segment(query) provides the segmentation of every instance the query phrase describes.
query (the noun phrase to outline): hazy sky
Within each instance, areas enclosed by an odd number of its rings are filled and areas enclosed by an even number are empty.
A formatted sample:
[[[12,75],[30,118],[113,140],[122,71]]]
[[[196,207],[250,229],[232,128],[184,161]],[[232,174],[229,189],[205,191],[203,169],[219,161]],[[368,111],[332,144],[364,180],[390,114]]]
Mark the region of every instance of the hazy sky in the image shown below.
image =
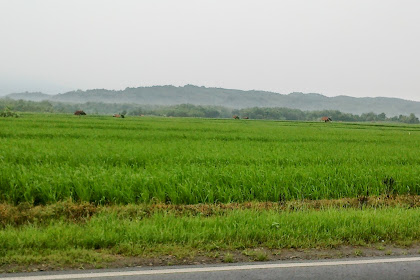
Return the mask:
[[[0,93],[38,90],[50,93],[75,89],[103,88],[122,89],[129,87],[172,84],[177,85],[189,84],[250,90],[257,89],[286,93],[295,91],[320,93],[330,96],[342,95],[359,96],[386,96],[420,100],[420,0],[414,0],[254,0],[116,0],[112,1],[98,0],[0,0]]]

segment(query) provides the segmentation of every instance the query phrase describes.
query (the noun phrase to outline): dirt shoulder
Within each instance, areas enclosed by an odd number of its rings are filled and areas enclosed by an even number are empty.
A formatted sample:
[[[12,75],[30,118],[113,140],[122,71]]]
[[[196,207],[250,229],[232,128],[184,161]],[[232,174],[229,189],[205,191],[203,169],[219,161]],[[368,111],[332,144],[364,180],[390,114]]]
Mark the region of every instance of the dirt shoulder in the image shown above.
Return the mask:
[[[0,265],[0,273],[51,271],[78,269],[82,270],[87,269],[112,268],[156,266],[190,265],[232,263],[248,263],[270,261],[293,260],[304,260],[343,259],[351,257],[370,257],[407,256],[420,254],[420,242],[409,246],[402,246],[391,244],[386,245],[382,244],[374,244],[370,246],[343,246],[328,249],[324,248],[300,249],[279,249],[255,248],[240,250],[215,250],[207,252],[197,251],[191,251],[186,252],[182,250],[173,255],[155,256],[133,256],[113,255],[101,250],[95,251],[96,257],[93,261],[84,262],[80,262],[76,259],[71,262],[62,262],[59,260],[44,260],[36,264],[22,264],[12,263]]]

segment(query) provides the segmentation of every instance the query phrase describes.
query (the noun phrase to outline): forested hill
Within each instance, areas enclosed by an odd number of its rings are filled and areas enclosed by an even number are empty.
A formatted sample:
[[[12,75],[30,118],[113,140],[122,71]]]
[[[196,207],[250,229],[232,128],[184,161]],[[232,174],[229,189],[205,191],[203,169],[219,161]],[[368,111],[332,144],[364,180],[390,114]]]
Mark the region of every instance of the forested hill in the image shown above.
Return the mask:
[[[384,113],[389,116],[406,115],[410,113],[414,113],[420,116],[420,102],[411,101],[395,98],[386,98],[382,97],[372,98],[357,98],[345,96],[329,97],[314,93],[291,93],[287,95],[271,92],[250,90],[252,91],[246,91],[229,89],[200,87],[191,85],[187,85],[182,87],[168,86],[161,86],[129,88],[120,91],[101,89],[96,89],[84,91],[78,90],[55,95],[48,95],[40,93],[16,93],[8,95],[9,98],[37,101],[44,100],[48,100],[60,102],[83,103],[88,102],[121,103],[160,105],[171,105],[182,104],[205,105],[222,106],[239,109],[250,107],[284,107],[310,111],[319,110],[338,110],[346,113],[359,114],[370,112],[379,113]]]

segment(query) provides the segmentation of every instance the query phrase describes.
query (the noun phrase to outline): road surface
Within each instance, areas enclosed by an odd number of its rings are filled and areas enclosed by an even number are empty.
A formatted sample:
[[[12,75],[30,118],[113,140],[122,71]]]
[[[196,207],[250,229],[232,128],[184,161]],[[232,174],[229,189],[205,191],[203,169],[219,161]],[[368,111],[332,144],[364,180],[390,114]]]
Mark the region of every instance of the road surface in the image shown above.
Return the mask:
[[[366,279],[370,280],[379,279],[400,279],[409,280],[413,279],[420,280],[420,255],[400,258],[366,258],[331,260],[315,261],[287,262],[275,262],[244,264],[218,265],[194,266],[157,267],[151,268],[129,268],[109,270],[72,271],[62,272],[47,272],[12,274],[0,274],[0,277],[6,280],[36,280],[87,279],[91,280],[104,279],[114,280],[117,279],[132,280],[137,279],[177,279],[181,280],[204,279],[227,279],[234,280],[257,279],[336,279],[344,280],[347,279]]]

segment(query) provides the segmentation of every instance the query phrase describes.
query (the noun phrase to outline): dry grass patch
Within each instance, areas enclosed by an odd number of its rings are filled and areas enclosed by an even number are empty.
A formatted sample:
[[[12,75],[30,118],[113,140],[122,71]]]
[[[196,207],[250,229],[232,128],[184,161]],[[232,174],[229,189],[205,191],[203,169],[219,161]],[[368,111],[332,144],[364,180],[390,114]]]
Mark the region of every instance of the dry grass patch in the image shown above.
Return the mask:
[[[180,217],[191,216],[200,216],[204,217],[221,216],[234,210],[242,210],[249,209],[259,211],[275,210],[280,212],[285,211],[313,210],[332,209],[344,209],[361,208],[360,198],[345,198],[341,199],[321,200],[301,200],[287,201],[279,203],[271,202],[254,202],[219,204],[177,205],[165,204],[137,204],[100,206],[85,202],[77,203],[70,201],[65,201],[43,206],[43,205],[34,206],[26,202],[16,205],[5,203],[0,203],[0,226],[5,227],[6,225],[17,226],[34,223],[37,224],[47,223],[52,220],[58,220],[63,219],[70,222],[79,223],[84,223],[92,217],[100,213],[111,214],[115,214],[121,219],[130,219],[139,220],[149,217],[154,214],[163,212],[173,214]],[[420,208],[420,195],[397,195],[389,197],[384,195],[366,197],[366,201],[363,204],[362,208],[381,208],[385,207]]]

